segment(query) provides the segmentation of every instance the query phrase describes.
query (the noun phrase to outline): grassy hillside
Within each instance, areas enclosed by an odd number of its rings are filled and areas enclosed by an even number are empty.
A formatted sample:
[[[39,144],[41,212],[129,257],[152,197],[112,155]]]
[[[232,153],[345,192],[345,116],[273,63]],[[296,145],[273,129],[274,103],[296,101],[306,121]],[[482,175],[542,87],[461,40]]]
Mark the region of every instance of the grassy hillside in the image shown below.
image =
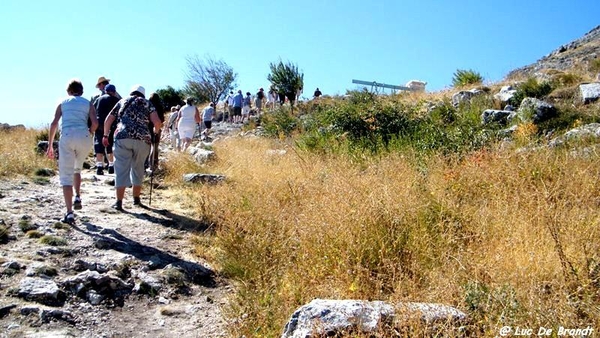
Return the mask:
[[[515,120],[516,131],[507,136],[504,125],[481,125],[481,110],[501,105],[491,97],[500,86],[456,109],[450,103],[450,93],[396,95],[389,97],[376,97],[367,92],[354,92],[343,98],[330,98],[301,105],[294,114],[284,108],[265,116],[262,122],[268,137],[256,139],[231,138],[215,146],[216,160],[201,168],[179,153],[168,163],[168,180],[177,185],[182,173],[194,171],[227,175],[226,183],[216,186],[181,186],[181,199],[211,226],[211,231],[197,236],[194,249],[201,256],[215,263],[221,273],[235,281],[238,291],[229,309],[232,336],[276,337],[291,314],[297,307],[317,297],[401,301],[439,302],[455,306],[470,314],[479,336],[495,336],[500,326],[544,327],[600,327],[600,215],[598,211],[600,166],[594,140],[580,141],[561,148],[541,147],[554,137],[573,127],[600,120],[600,105],[580,105],[575,99],[551,96],[573,84],[555,81],[543,97],[558,106],[558,115],[540,124]],[[531,80],[534,91],[542,82]]]
[[[471,315],[477,336],[495,336],[502,325],[518,325],[522,327],[600,327],[600,191],[597,182],[600,172],[600,163],[595,140],[582,140],[556,148],[544,147],[551,138],[579,125],[600,121],[600,103],[583,106],[575,96],[580,75],[556,71],[547,82],[527,78],[519,88],[521,96],[535,95],[556,105],[557,115],[539,124],[515,119],[508,125],[482,125],[480,116],[483,109],[502,107],[493,97],[501,84],[481,88],[485,93],[456,108],[449,102],[452,92],[375,96],[367,92],[351,92],[347,97],[327,98],[302,104],[293,113],[285,107],[267,115],[261,122],[267,136],[259,138],[231,138],[215,144],[216,160],[199,167],[185,154],[173,153],[165,164],[165,180],[177,200],[210,226],[207,232],[197,234],[193,244],[196,254],[210,261],[221,274],[233,280],[237,291],[227,310],[232,337],[277,337],[294,309],[316,297],[325,298],[436,302],[455,306]],[[34,151],[36,132],[0,132],[0,177],[35,173],[36,168],[54,165]],[[227,181],[219,185],[184,185],[180,175],[190,172],[226,174]],[[517,126],[511,134],[505,130],[512,125]]]

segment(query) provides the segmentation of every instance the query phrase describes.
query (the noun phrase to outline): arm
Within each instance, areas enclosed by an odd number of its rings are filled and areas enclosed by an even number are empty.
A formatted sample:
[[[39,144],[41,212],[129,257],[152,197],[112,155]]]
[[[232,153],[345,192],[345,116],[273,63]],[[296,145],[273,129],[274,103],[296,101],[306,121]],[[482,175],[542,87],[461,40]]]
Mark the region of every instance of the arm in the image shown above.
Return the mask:
[[[196,106],[195,108],[195,112],[194,116],[195,120],[196,123],[200,123],[201,122],[200,117],[199,111]]]
[[[99,125],[99,122],[96,115],[96,110],[94,106],[90,103],[89,113],[89,117],[91,121],[91,126],[89,129],[90,133],[93,134],[94,134],[97,129]]]
[[[162,124],[162,123],[157,113],[155,111],[150,114],[150,120],[153,124],[155,133],[156,133],[161,130]]]
[[[48,143],[47,154],[48,158],[54,159],[55,158],[54,154],[53,145],[55,134],[58,128],[58,123],[62,115],[61,105],[59,104],[56,109],[53,121],[51,123],[50,129],[48,137]]]
[[[106,118],[105,121],[100,121],[103,122],[104,130],[104,134],[102,140],[102,144],[106,147],[108,147],[109,143],[109,141],[108,136],[111,130],[112,123],[115,121],[117,112],[119,111],[121,105],[120,104],[120,100],[113,108]]]

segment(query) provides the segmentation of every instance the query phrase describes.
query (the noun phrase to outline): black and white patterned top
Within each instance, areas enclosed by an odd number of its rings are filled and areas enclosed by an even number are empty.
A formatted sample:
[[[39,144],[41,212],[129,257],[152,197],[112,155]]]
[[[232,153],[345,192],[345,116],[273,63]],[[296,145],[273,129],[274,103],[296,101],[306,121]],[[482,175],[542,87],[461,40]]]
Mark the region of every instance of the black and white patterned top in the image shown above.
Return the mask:
[[[148,126],[150,122],[150,114],[157,111],[150,101],[142,97],[134,96],[130,96],[130,97],[120,100],[110,114],[114,116],[118,121],[117,127],[114,136],[114,140],[123,139],[132,139],[141,140],[151,145],[151,138]]]

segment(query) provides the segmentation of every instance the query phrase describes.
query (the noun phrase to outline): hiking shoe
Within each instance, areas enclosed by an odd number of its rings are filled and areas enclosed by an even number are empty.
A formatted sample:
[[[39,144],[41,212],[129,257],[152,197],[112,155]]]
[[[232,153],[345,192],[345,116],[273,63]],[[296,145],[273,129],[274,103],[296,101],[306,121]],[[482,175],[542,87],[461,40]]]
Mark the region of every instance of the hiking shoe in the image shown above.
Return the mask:
[[[76,196],[74,201],[73,204],[73,209],[77,210],[81,210],[82,209],[82,205],[81,198],[78,196]]]
[[[96,170],[96,175],[104,175],[103,167],[99,166],[98,166]]]
[[[108,174],[114,174],[114,166],[109,166],[108,169]]]
[[[134,197],[134,200],[133,205],[136,206],[143,206],[142,201],[141,203],[141,198],[139,197]]]
[[[122,201],[117,201],[110,207],[113,208],[115,210],[120,211],[124,211],[124,209],[122,207]]]
[[[65,216],[62,222],[67,224],[72,225],[75,223],[74,215],[73,212],[68,212]]]

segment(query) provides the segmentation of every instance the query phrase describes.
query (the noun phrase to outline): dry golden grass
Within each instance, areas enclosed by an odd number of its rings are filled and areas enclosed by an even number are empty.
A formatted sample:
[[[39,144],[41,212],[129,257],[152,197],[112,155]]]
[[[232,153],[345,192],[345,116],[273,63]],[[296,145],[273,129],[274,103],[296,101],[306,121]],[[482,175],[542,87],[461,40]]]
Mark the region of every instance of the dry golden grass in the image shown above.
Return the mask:
[[[37,143],[36,137],[40,131],[33,129],[26,129],[24,130],[14,130],[10,131],[4,130],[0,130],[0,177],[14,177],[20,175],[30,175],[35,172],[37,168],[56,168],[56,162],[49,159],[44,155],[37,154],[35,150]]]
[[[461,160],[434,156],[425,163],[406,155],[392,154],[378,158],[325,157],[299,152],[287,144],[269,140],[234,138],[221,143],[215,150],[219,159],[205,168],[205,172],[225,174],[228,180],[222,185],[186,188],[185,196],[200,216],[214,224],[215,238],[208,259],[217,260],[219,269],[238,283],[238,292],[228,313],[233,319],[247,313],[248,318],[231,326],[232,336],[276,336],[296,308],[314,298],[344,298],[378,300],[439,302],[455,306],[469,313],[482,336],[494,336],[501,325],[540,326],[564,326],[599,325],[600,267],[599,189],[596,182],[600,174],[598,157],[574,157],[566,150],[540,150],[518,154],[514,150],[477,152]],[[207,252],[208,244],[206,238],[197,241],[199,253]],[[286,150],[285,154],[272,150]]]

